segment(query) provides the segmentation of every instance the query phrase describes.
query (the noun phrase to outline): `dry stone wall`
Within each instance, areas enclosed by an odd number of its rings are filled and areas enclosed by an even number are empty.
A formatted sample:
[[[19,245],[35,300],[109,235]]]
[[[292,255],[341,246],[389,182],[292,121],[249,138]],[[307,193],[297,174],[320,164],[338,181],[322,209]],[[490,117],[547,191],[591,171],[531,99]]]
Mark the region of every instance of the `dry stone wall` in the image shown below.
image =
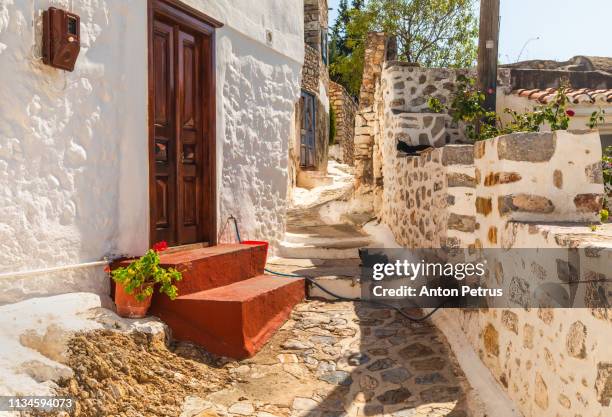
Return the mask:
[[[319,87],[319,82],[321,75],[320,56],[318,51],[305,43],[305,56],[304,65],[302,71],[302,88],[314,94],[318,93]]]
[[[410,248],[433,248],[466,247],[474,242],[475,217],[473,211],[475,187],[472,145],[452,145],[426,152],[418,156],[409,156],[397,151],[393,140],[386,140],[383,144],[383,176],[385,180],[383,189],[381,217],[391,230],[400,245]]]
[[[354,154],[356,189],[362,194],[369,192],[374,182],[374,174],[373,157],[375,142],[375,136],[379,130],[383,110],[380,98],[375,100],[376,96],[381,94],[379,86],[385,55],[385,46],[386,40],[384,34],[378,33],[369,33],[366,42],[364,69],[360,93],[358,110],[355,121]]]
[[[349,165],[354,165],[354,144],[355,116],[357,109],[357,105],[354,100],[342,86],[334,82],[330,82],[330,88],[329,92],[330,100],[330,104],[333,109],[335,114],[336,132],[335,142],[341,151],[340,161]]]

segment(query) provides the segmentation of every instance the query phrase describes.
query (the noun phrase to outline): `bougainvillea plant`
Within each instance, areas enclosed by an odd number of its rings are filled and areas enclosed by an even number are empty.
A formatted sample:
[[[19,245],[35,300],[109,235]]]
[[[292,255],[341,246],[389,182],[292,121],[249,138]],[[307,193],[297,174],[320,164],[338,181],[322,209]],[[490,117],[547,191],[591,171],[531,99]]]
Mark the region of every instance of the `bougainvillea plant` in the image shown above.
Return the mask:
[[[127,293],[133,295],[138,301],[142,301],[153,295],[155,285],[159,285],[159,293],[166,294],[170,299],[174,300],[178,295],[178,291],[176,287],[173,283],[182,279],[182,273],[173,268],[164,268],[160,266],[160,260],[159,253],[169,248],[166,242],[158,242],[140,258],[134,261],[128,267],[121,267],[111,271],[112,278],[117,284],[122,285]]]

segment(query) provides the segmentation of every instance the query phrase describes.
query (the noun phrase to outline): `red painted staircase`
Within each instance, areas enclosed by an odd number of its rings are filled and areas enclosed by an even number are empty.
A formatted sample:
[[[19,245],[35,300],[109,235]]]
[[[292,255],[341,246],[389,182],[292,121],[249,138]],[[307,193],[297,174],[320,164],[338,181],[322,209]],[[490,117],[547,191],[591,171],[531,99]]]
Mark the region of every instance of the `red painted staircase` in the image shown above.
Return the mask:
[[[304,280],[264,275],[267,249],[264,245],[225,244],[212,247],[193,249],[171,253],[161,253],[161,266],[176,268],[183,273],[183,280],[177,283],[179,297],[173,301],[164,296],[154,296],[150,314],[157,316],[169,325],[175,338],[195,342],[213,353],[238,359],[249,357],[255,354],[287,319],[295,305],[305,298],[305,285]]]

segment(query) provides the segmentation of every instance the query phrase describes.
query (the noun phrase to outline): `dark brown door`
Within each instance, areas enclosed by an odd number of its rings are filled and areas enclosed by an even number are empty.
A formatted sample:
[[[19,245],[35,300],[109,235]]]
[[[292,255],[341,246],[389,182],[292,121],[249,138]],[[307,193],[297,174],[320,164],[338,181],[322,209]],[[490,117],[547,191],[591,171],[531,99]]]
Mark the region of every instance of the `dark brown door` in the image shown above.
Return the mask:
[[[211,132],[214,125],[211,113],[214,108],[214,99],[211,50],[211,37],[204,33],[200,33],[174,17],[154,15],[152,24],[150,77],[153,81],[151,95],[153,126],[151,154],[155,162],[151,165],[151,181],[153,188],[151,195],[151,229],[153,242],[164,240],[173,246],[203,242],[214,243],[214,207],[213,173],[214,169],[214,136]]]

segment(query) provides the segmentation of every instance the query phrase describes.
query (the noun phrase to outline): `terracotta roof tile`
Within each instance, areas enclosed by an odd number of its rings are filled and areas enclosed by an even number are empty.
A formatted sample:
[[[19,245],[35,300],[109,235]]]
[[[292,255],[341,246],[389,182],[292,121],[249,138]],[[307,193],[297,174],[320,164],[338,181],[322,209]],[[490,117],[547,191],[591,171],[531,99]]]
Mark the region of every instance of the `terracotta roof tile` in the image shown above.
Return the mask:
[[[579,89],[567,89],[567,95],[569,99],[573,104],[590,103],[612,103],[612,89],[594,89],[583,88]],[[556,98],[557,90],[552,88],[548,88],[546,89],[533,89],[529,90],[523,89],[514,90],[511,94],[526,98],[544,104],[549,103]]]

